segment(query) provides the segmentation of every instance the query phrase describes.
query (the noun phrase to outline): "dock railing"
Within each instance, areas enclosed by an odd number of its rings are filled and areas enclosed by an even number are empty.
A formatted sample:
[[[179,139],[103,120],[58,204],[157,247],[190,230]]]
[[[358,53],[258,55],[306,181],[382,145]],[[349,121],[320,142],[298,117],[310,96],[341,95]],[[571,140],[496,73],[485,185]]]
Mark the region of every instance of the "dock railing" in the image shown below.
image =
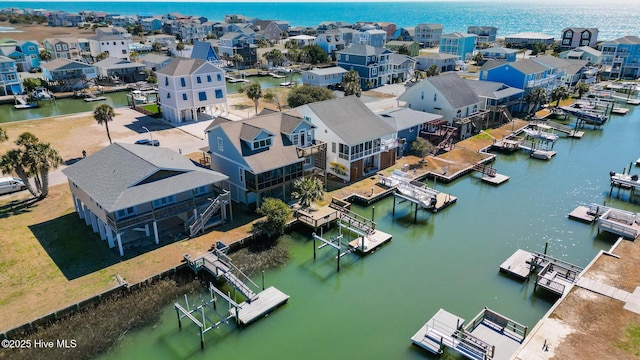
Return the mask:
[[[490,309],[485,307],[469,324],[467,328],[471,331],[481,324],[484,324],[501,333],[507,333],[521,343],[526,338],[528,331],[528,327],[517,322]]]
[[[238,268],[234,265],[230,257],[227,256],[224,252],[220,250],[216,247],[213,252],[224,265],[228,266],[230,272],[244,284],[249,284],[253,286],[257,291],[261,288]],[[251,291],[253,290],[246,287]]]

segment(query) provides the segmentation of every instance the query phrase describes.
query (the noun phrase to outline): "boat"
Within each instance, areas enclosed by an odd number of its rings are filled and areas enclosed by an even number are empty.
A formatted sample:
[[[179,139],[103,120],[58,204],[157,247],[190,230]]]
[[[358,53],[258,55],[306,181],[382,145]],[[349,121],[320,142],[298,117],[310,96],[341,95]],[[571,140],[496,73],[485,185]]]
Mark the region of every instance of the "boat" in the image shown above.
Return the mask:
[[[104,96],[96,96],[95,94],[91,93],[87,93],[84,99],[85,102],[89,102],[106,100],[107,98]]]
[[[40,105],[36,102],[32,102],[27,96],[15,96],[15,103],[14,108],[17,109],[25,109],[36,108]]]
[[[285,76],[274,73],[268,73],[268,75],[272,76],[274,78],[285,78]]]
[[[534,150],[530,155],[530,157],[543,160],[548,160],[556,154],[556,152],[555,151],[545,150]]]
[[[32,94],[33,98],[40,100],[53,100],[55,97],[52,92],[47,89],[43,87],[37,87],[37,88],[33,90]]]
[[[146,103],[147,101],[146,97],[143,95],[142,91],[138,90],[133,90],[132,93],[133,100],[134,100],[136,104]]]
[[[286,81],[288,82],[283,82],[279,84],[280,86],[285,87],[289,87],[295,85],[295,83],[291,81]]]
[[[546,128],[551,129],[550,127],[538,124],[535,129],[526,128],[522,130],[528,137],[540,139],[547,141],[552,141],[554,142],[558,140],[559,136],[550,132],[542,131],[542,128]]]

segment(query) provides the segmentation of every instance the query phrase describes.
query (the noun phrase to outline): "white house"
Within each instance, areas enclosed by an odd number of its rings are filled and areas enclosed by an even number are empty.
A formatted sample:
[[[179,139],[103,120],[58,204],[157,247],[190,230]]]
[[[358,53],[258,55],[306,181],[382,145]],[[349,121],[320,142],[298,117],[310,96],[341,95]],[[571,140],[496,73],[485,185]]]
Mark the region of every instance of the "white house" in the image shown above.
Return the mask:
[[[127,33],[120,28],[116,27],[106,28],[112,31],[102,30],[96,30],[96,36],[89,39],[90,43],[91,56],[95,58],[100,54],[106,52],[108,53],[110,57],[125,59],[130,60],[130,45],[132,44],[131,35]]]
[[[159,90],[159,100],[164,118],[170,122],[179,123],[211,118],[217,110],[227,112],[225,71],[204,60],[177,57],[167,65],[156,72]]]
[[[458,130],[459,139],[463,139],[471,136],[474,130],[479,131],[481,125],[480,121],[484,118],[486,111],[482,111],[483,101],[466,81],[454,73],[447,73],[427,78],[417,83],[400,96],[397,101],[406,102],[406,106],[414,110],[423,111],[442,115],[443,119],[447,121],[449,126],[455,126]]]

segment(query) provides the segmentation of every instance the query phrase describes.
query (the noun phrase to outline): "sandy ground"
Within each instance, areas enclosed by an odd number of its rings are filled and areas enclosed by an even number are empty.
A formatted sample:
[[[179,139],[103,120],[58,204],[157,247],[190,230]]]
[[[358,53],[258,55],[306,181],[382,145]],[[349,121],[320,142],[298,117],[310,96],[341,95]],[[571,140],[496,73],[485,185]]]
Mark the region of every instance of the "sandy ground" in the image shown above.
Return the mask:
[[[45,38],[64,37],[68,37],[89,38],[95,36],[95,31],[92,29],[80,29],[76,27],[51,27],[44,25],[11,24],[8,22],[0,22],[0,26],[7,27],[12,27],[17,30],[13,32],[0,33],[0,37],[10,38],[17,40],[36,40],[40,45]]]

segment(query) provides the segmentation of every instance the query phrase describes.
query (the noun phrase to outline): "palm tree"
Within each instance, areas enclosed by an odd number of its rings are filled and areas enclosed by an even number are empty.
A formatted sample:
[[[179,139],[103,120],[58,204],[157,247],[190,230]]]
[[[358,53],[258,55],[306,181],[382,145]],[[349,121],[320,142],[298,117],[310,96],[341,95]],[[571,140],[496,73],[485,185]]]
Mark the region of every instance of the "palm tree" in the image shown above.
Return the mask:
[[[96,56],[96,61],[100,61],[105,59],[109,57],[109,53],[108,51],[104,51]]]
[[[179,51],[180,51],[180,55],[182,56],[182,51],[184,50],[185,46],[186,45],[182,42],[178,42],[176,45],[176,50]]]
[[[234,54],[232,57],[232,61],[235,65],[236,68],[239,74],[239,64],[243,62],[244,60],[243,56],[240,54]]]
[[[536,87],[525,96],[525,101],[528,105],[528,109],[529,109],[528,113],[531,114],[535,112],[541,103],[545,103],[547,100],[547,95],[546,90],[540,87]]]
[[[362,90],[360,84],[360,77],[357,71],[352,69],[343,75],[342,83],[344,90],[344,96],[355,95],[360,98]]]
[[[574,89],[578,94],[578,98],[582,98],[583,95],[590,90],[590,88],[588,84],[583,82],[578,82],[574,88]]]
[[[40,52],[40,56],[41,60],[46,61],[48,61],[52,59],[52,53],[47,50],[43,50]]]
[[[426,76],[429,77],[435,76],[439,74],[439,69],[437,65],[431,65],[426,71]]]
[[[29,175],[26,169],[22,166],[23,152],[21,149],[11,149],[4,154],[0,159],[0,168],[2,172],[7,174],[14,173],[20,178],[25,185],[27,189],[35,199],[39,195],[29,181]]]
[[[109,105],[105,104],[101,104],[95,108],[93,116],[99,125],[105,125],[106,130],[107,134],[110,144],[112,143],[108,126],[108,122],[113,121],[113,118],[115,115],[114,109]]]
[[[558,86],[552,90],[551,97],[552,101],[556,101],[556,103],[555,107],[558,107],[560,101],[565,99],[569,97],[569,92],[566,86]]]
[[[273,66],[278,66],[282,64],[282,62],[285,58],[285,57],[281,51],[277,49],[274,49],[270,51],[263,54],[263,57],[269,61],[270,61]]]
[[[248,98],[254,101],[256,115],[258,108],[259,100],[262,96],[261,86],[260,84],[256,82],[252,82],[245,90]]]
[[[294,192],[293,190],[292,195],[295,199],[299,199],[302,207],[305,208],[309,207],[312,203],[319,200],[323,198],[324,194],[323,185],[322,181],[315,177],[308,177],[304,178],[301,178],[294,181]]]

